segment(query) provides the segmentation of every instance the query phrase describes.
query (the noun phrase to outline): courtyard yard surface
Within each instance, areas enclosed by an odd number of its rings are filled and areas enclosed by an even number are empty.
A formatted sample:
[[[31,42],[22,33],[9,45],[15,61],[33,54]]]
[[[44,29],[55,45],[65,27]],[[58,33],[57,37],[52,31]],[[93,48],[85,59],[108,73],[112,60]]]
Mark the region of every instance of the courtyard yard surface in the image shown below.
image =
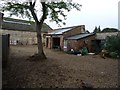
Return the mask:
[[[82,87],[81,82],[81,80],[86,83],[93,86],[95,88],[117,88],[118,86],[118,60],[108,58],[104,59],[99,56],[100,55],[95,55],[79,56],[67,54],[61,51],[48,49],[44,48],[45,53],[48,59],[44,61],[30,61],[26,59],[28,58],[37,52],[37,46],[10,46],[10,55],[8,63],[6,68],[3,69],[3,88],[41,88],[39,87],[48,88],[80,88]]]

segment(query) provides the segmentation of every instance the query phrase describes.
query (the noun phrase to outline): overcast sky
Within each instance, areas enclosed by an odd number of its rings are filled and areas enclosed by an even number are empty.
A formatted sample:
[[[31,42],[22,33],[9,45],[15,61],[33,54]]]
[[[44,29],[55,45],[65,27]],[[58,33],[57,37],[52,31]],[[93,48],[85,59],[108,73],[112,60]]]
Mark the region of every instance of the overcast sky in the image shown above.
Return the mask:
[[[100,24],[101,28],[102,29],[108,27],[118,28],[118,3],[120,0],[72,0],[80,4],[82,4],[81,11],[72,10],[72,11],[68,13],[67,19],[66,22],[65,20],[66,24],[65,26],[63,25],[62,27],[72,26],[75,25],[81,25],[81,24],[86,26],[86,29],[90,31],[94,31],[92,30],[96,27],[94,26],[99,26]],[[58,24],[57,26],[56,23],[50,23],[49,20],[44,21],[53,28],[58,28]]]
[[[107,27],[118,28],[118,3],[120,0],[71,0],[82,5],[81,10],[82,11],[77,11],[74,9],[67,13],[66,12],[67,16],[67,20],[65,20],[66,24],[67,25],[62,25],[62,27],[65,27],[79,25],[85,25],[86,29],[86,30],[93,31],[96,25],[98,28],[99,24],[101,28],[102,29]],[[54,22],[50,22],[48,18],[47,20],[44,21],[49,25],[50,25],[51,28],[56,29],[54,28],[59,28],[57,24]]]

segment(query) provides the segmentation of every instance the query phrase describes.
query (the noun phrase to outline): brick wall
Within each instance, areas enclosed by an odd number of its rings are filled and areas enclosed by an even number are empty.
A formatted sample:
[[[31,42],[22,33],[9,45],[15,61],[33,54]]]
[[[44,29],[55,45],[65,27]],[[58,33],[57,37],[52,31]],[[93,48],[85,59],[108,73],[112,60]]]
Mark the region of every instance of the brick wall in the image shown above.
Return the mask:
[[[78,26],[69,31],[64,32],[62,35],[58,35],[57,34],[57,38],[59,36],[60,38],[60,47],[63,51],[64,49],[64,38],[70,36],[82,33],[83,32],[85,32],[85,25],[80,25],[82,26]],[[53,42],[52,38],[54,37],[48,36],[50,37],[46,37],[47,39],[47,40],[46,44],[47,42],[46,47],[51,48],[52,48],[53,44],[52,46]],[[49,30],[50,33],[52,30]],[[73,43],[75,46],[74,42]],[[71,40],[71,42],[72,42],[72,41]],[[78,45],[77,44],[77,46],[78,46]],[[73,47],[74,47],[74,46],[73,45]]]
[[[68,40],[68,47],[67,45],[69,51],[71,49],[77,50],[81,50],[80,49],[85,46],[86,47],[88,48],[91,53],[92,51],[92,40],[95,40],[95,35],[92,36],[91,36],[78,40]]]
[[[63,49],[64,43],[64,38],[62,34],[60,37],[60,45],[61,49]]]
[[[52,42],[52,37],[51,36],[47,36],[46,38],[45,47],[49,48],[50,50],[52,48],[53,40]]]
[[[83,32],[85,32],[85,26],[83,25],[76,27],[71,30],[64,33],[63,34],[64,37],[66,37],[74,35],[79,34]]]

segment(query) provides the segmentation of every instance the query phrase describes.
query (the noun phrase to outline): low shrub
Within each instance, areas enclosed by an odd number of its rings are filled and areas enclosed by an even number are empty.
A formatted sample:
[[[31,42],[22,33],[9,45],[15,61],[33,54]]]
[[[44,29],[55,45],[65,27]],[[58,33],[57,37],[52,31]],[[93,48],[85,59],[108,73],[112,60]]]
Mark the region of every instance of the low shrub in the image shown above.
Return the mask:
[[[104,46],[105,49],[109,52],[111,57],[114,58],[120,58],[120,35],[116,35],[118,36],[112,36],[108,37]]]
[[[88,51],[86,47],[83,47],[81,52],[83,56],[84,55],[87,55],[88,53]]]
[[[119,57],[118,53],[114,52],[111,52],[110,55],[112,58],[119,58]]]

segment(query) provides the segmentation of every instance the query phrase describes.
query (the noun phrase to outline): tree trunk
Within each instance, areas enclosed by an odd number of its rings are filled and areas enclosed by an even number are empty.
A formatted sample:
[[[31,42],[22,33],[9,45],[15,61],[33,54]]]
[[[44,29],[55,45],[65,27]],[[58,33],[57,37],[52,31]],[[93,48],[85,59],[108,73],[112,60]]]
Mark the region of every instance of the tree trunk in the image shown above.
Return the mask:
[[[36,22],[36,26],[37,36],[38,48],[38,55],[39,59],[46,59],[46,57],[43,50],[42,38],[41,34],[42,24],[44,23]]]
[[[38,54],[37,55],[38,59],[42,59],[40,60],[45,59],[46,59],[46,57],[43,51],[43,47],[42,40],[41,31],[43,23],[46,18],[46,11],[47,9],[45,5],[45,2],[43,2],[41,3],[43,8],[42,7],[43,13],[43,14],[40,20],[41,21],[39,21],[35,12],[34,13],[34,8],[36,1],[34,3],[30,2],[30,8],[29,8],[34,19],[36,24],[37,40],[38,42]]]

